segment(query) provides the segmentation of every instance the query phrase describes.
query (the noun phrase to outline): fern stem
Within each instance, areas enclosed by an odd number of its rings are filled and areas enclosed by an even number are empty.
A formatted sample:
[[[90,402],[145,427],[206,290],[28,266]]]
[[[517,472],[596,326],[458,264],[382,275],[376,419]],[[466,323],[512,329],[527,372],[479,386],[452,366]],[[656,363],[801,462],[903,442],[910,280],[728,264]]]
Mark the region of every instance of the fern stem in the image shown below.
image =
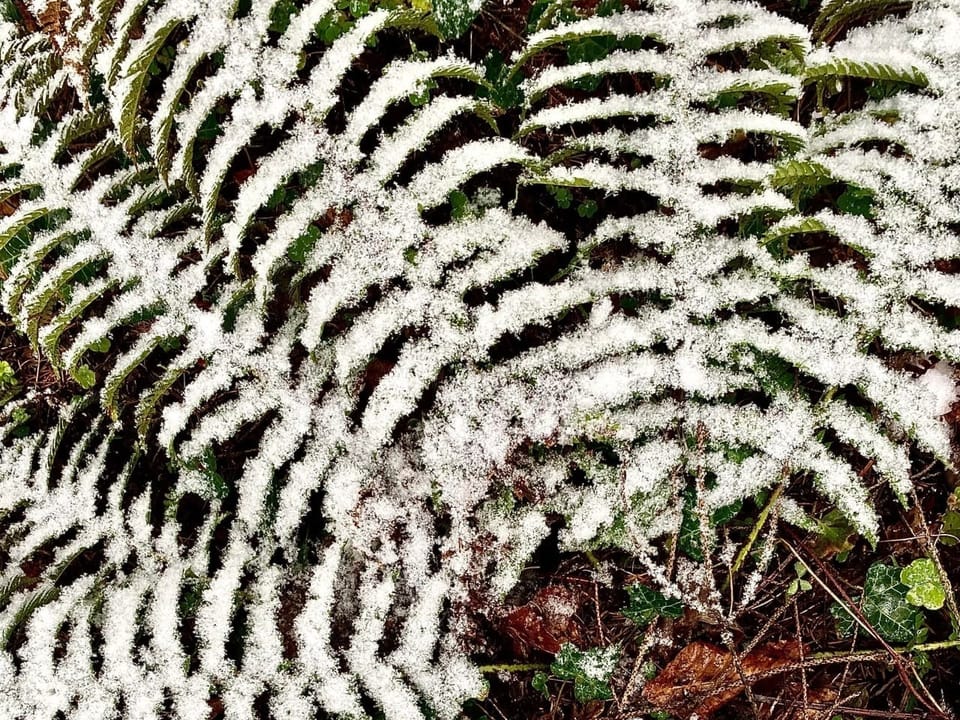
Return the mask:
[[[737,555],[731,568],[724,586],[724,590],[729,585],[733,577],[739,570],[756,541],[770,513],[777,502],[783,490],[784,485],[780,484],[775,488],[769,500],[761,512],[748,537],[746,542]]]

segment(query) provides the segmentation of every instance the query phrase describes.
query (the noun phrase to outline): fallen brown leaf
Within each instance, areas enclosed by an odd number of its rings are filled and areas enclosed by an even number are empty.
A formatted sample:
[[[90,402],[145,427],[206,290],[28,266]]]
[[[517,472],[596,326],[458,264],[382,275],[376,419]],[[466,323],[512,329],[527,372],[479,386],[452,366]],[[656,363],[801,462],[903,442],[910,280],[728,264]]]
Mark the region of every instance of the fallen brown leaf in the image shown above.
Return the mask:
[[[524,655],[526,647],[532,647],[550,654],[556,654],[564,642],[579,644],[582,635],[580,623],[576,616],[580,606],[579,594],[573,590],[556,585],[551,585],[541,590],[526,604],[512,611],[502,621],[502,630],[513,639],[517,654]]]
[[[644,699],[656,706],[679,716],[697,715],[702,720],[738,696],[744,689],[744,684],[735,666],[730,652],[710,643],[698,641],[685,646],[656,678],[647,683],[642,692]],[[749,684],[776,672],[788,670],[801,659],[801,644],[791,640],[766,644],[743,656],[740,660],[743,676]]]
[[[819,688],[810,688],[807,693],[805,702],[801,690],[794,694],[795,704],[783,715],[783,709],[772,708],[770,718],[778,717],[782,720],[824,720],[834,714],[829,706],[837,700],[838,696],[837,692],[830,688],[821,687]]]

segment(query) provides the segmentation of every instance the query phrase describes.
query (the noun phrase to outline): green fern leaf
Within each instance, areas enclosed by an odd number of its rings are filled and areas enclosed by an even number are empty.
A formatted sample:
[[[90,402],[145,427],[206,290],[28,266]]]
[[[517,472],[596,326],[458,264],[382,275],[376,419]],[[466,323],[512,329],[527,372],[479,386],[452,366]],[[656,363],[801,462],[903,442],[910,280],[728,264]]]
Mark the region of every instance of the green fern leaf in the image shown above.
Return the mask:
[[[789,218],[783,222],[773,227],[763,236],[762,243],[765,245],[772,245],[780,242],[796,234],[827,232],[829,230],[827,226],[819,220],[814,218],[805,218],[801,219],[796,222],[791,222]]]
[[[180,18],[175,18],[157,30],[152,38],[129,67],[127,74],[129,85],[121,103],[121,111],[118,129],[124,148],[129,156],[134,157],[135,153],[134,141],[139,107],[146,81],[149,76],[149,68],[170,35],[181,23]]]
[[[34,223],[43,219],[53,217],[55,211],[45,207],[39,207],[14,215],[11,222],[0,224],[0,251],[1,253],[11,240]]]
[[[831,45],[837,38],[851,27],[868,23],[888,15],[908,10],[914,5],[911,1],[895,0],[835,0],[824,3],[812,27],[812,35],[816,41]]]
[[[30,339],[35,346],[39,343],[46,355],[55,366],[61,366],[61,358],[60,339],[70,326],[74,322],[96,301],[118,285],[118,281],[114,279],[105,280],[101,279],[93,282],[89,285],[75,290],[69,305],[42,329],[37,331]]]
[[[48,586],[33,592],[19,608],[4,630],[2,642],[2,646],[5,650],[9,650],[10,642],[17,629],[25,625],[30,618],[37,610],[55,600],[59,595],[59,588]]]
[[[921,88],[927,87],[929,83],[928,78],[919,68],[913,67],[905,68],[879,63],[859,62],[844,58],[836,58],[829,62],[806,67],[803,82],[806,85],[814,83],[822,83],[844,78],[854,78],[879,81],[901,83]]]

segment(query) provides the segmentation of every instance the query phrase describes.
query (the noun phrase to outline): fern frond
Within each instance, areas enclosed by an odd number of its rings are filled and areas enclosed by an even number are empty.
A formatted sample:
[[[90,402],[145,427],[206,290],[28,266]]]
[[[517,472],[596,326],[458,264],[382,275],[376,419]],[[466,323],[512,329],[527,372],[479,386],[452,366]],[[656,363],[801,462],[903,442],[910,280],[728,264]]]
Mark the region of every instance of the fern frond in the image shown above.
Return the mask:
[[[62,311],[41,328],[31,339],[35,344],[39,342],[45,353],[55,365],[60,366],[62,362],[60,343],[60,338],[72,323],[82,316],[83,312],[117,285],[116,279],[100,278],[95,280],[86,286],[75,288],[71,300]]]
[[[19,234],[26,230],[33,224],[41,220],[54,217],[57,210],[45,207],[41,201],[34,201],[22,206],[18,212],[0,221],[0,252]]]
[[[764,245],[772,245],[790,237],[795,234],[824,232],[828,230],[827,226],[822,222],[815,218],[805,218],[798,220],[794,217],[788,216],[772,227],[764,236],[763,241]]]
[[[391,65],[375,83],[360,105],[351,113],[343,139],[351,146],[358,144],[368,129],[380,120],[389,106],[398,100],[415,94],[431,79],[437,77],[459,78],[473,82],[479,85],[485,82],[478,70],[470,64],[455,59],[442,58],[432,61],[405,61]]]
[[[409,191],[423,209],[429,209],[444,201],[451,190],[461,185],[469,178],[494,167],[509,163],[525,163],[530,159],[527,152],[509,140],[497,139],[466,144],[447,152],[439,162],[428,165],[410,181]]]
[[[92,173],[98,165],[122,153],[122,147],[117,137],[109,135],[89,150],[83,153],[69,168],[68,180],[72,175],[73,181],[70,185],[70,190],[75,190],[80,184],[88,173]]]
[[[677,109],[672,105],[670,95],[663,92],[652,92],[638,97],[619,95],[614,95],[604,98],[591,98],[587,100],[543,109],[531,116],[522,123],[516,134],[517,140],[536,130],[544,129],[551,130],[566,125],[594,120],[600,120],[618,117],[636,117],[653,116],[663,120],[669,120]]]
[[[216,35],[207,35],[210,40],[192,43],[178,52],[172,71],[164,86],[164,92],[157,105],[157,110],[151,120],[152,154],[155,160],[159,174],[165,181],[170,170],[172,159],[172,150],[170,146],[170,138],[177,110],[191,78],[204,61],[209,61],[211,55],[222,46],[222,41]]]
[[[39,589],[27,596],[17,609],[16,613],[4,628],[0,645],[5,649],[9,649],[10,642],[14,633],[18,628],[23,627],[34,613],[40,608],[55,600],[59,594],[59,590],[51,585]]]
[[[722,107],[735,104],[744,97],[751,96],[757,96],[763,99],[764,104],[773,112],[786,118],[797,101],[797,87],[794,82],[784,81],[782,77],[769,80],[759,79],[746,79],[736,81],[711,94],[711,100],[716,104]]]
[[[616,50],[600,60],[581,62],[559,67],[555,66],[548,67],[521,83],[528,104],[532,104],[551,88],[578,80],[588,76],[602,76],[619,73],[628,74],[645,73],[668,78],[672,73],[669,63],[662,53],[655,51],[641,51],[631,52]]]
[[[823,4],[811,29],[813,37],[816,41],[830,45],[851,27],[871,22],[888,15],[907,11],[913,6],[913,2],[900,0],[835,0]]]
[[[154,31],[136,57],[126,68],[125,85],[124,93],[120,99],[120,112],[117,124],[118,131],[126,152],[132,157],[135,153],[134,140],[139,105],[150,66],[170,35],[184,21],[176,16]]]
[[[149,0],[135,0],[134,2],[122,4],[119,11],[112,19],[111,44],[97,57],[97,68],[104,77],[106,87],[113,87],[119,76],[122,64],[129,48],[132,33],[137,24],[141,21]],[[101,8],[107,12],[112,12],[112,6],[106,5]]]
[[[5,203],[15,196],[43,188],[39,183],[13,183],[6,183],[0,187],[0,203]]]
[[[952,268],[960,250],[956,236],[957,58],[954,11],[943,4],[859,28],[833,49],[811,47],[806,29],[757,5],[733,0],[652,4],[604,17],[580,3],[520,34],[513,57],[474,65],[423,10],[316,0],[252,3],[95,0],[55,31],[75,46],[0,27],[0,187],[3,322],[31,341],[53,368],[80,383],[75,404],[31,394],[0,410],[0,514],[16,509],[0,572],[9,584],[33,554],[61,594],[38,601],[13,631],[17,663],[1,648],[6,706],[32,717],[97,716],[124,703],[142,716],[204,717],[215,692],[229,718],[267,712],[297,720],[317,715],[451,720],[483,683],[467,649],[473,602],[496,610],[559,515],[567,526],[556,538],[562,552],[615,546],[677,593],[653,548],[678,530],[693,486],[706,513],[778,485],[784,518],[798,518],[793,486],[805,477],[870,540],[880,535],[874,501],[856,459],[863,455],[900,497],[910,497],[910,464],[923,451],[948,468],[952,444],[941,414],[954,387],[944,366],[918,379],[897,369],[889,354],[906,351],[960,363],[960,333],[936,319],[960,301]],[[870,92],[865,108],[809,113],[804,87],[821,93],[852,79]],[[38,589],[0,585],[4,631]],[[832,2],[816,30],[832,40],[854,21]],[[32,694],[38,682],[70,692]],[[522,479],[522,503],[508,489]]]
[[[198,361],[199,357],[188,354],[181,354],[179,361],[174,366],[167,368],[164,374],[138,401],[135,416],[138,434],[141,438],[145,438],[149,430],[149,426],[155,414],[159,403],[163,396],[167,394],[173,386],[188,370],[190,366]]]
[[[39,326],[46,316],[49,307],[69,283],[71,283],[77,274],[93,265],[104,257],[104,253],[88,245],[81,245],[79,249],[69,254],[56,263],[44,276],[42,281],[24,298],[24,310],[27,314],[26,333],[35,343],[38,337]]]
[[[853,78],[900,83],[926,89],[929,83],[926,74],[917,67],[900,67],[879,63],[856,61],[848,58],[836,57],[827,62],[809,65],[805,68],[803,81],[804,85],[833,81],[844,78]]]
[[[620,40],[630,36],[662,39],[667,33],[668,24],[663,17],[643,13],[626,12],[604,17],[597,16],[552,28],[548,28],[535,33],[527,39],[526,47],[512,58],[513,62],[505,79],[511,79],[533,57],[556,45],[601,36],[612,36]]]
[[[110,118],[105,109],[100,108],[88,111],[82,111],[75,114],[69,119],[64,121],[57,134],[58,146],[58,153],[67,150],[72,143],[85,136],[108,126]]]

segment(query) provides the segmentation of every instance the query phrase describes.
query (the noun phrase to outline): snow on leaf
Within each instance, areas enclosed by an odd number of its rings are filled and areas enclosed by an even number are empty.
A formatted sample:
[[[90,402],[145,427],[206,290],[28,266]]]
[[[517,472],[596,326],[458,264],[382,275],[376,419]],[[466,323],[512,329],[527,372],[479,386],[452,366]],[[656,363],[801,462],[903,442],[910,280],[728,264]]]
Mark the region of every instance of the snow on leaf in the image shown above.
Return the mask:
[[[648,625],[657,615],[668,618],[676,618],[681,616],[683,612],[683,605],[679,600],[667,598],[660,592],[640,584],[633,584],[627,587],[628,603],[621,611],[625,616],[641,627]]]
[[[619,659],[620,649],[616,645],[603,648],[592,648],[582,651],[572,644],[568,643],[562,646],[550,668],[553,675],[560,679],[572,681],[574,685],[574,695],[579,702],[612,699],[612,692],[609,684],[609,680]]]

